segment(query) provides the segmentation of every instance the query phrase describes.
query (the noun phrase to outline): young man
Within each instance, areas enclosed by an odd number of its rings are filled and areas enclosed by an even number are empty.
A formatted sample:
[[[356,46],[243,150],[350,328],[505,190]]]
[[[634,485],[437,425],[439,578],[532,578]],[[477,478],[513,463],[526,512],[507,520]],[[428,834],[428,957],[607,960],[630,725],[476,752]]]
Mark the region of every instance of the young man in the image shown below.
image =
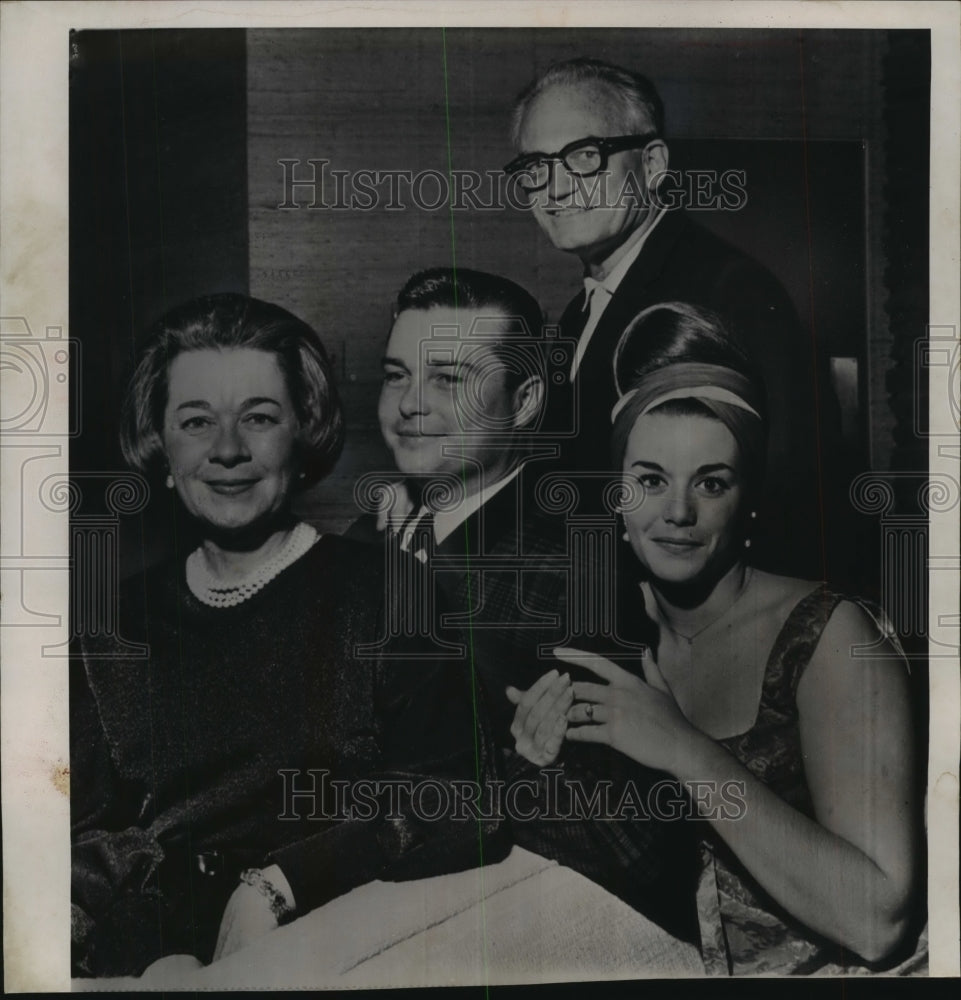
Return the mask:
[[[541,339],[541,312],[534,299],[515,283],[479,271],[436,269],[412,276],[399,295],[383,361],[384,379],[378,411],[382,434],[405,481],[392,510],[360,519],[350,534],[382,539],[423,563],[444,610],[438,619],[438,638],[447,639],[458,629],[490,713],[495,743],[502,748],[509,815],[516,843],[582,872],[679,936],[694,939],[693,854],[685,826],[644,812],[662,775],[630,764],[603,750],[565,744],[562,730],[543,738],[534,706],[546,688],[557,701],[573,699],[570,677],[558,670],[551,649],[563,644],[600,651],[616,640],[619,624],[604,603],[617,567],[579,554],[578,525],[556,509],[540,471],[557,457],[552,446],[538,442],[548,379]],[[637,629],[622,640],[623,651],[638,653],[644,625],[629,623]]]

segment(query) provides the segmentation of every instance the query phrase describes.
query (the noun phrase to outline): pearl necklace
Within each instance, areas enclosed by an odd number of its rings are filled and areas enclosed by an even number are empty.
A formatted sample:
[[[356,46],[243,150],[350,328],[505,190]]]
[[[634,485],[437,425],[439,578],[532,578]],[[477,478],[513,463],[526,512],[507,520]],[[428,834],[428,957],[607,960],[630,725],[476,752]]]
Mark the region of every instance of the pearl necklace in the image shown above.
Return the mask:
[[[318,540],[320,536],[315,527],[299,521],[289,534],[287,539],[273,556],[237,582],[227,584],[210,571],[201,546],[190,554],[186,562],[186,582],[192,594],[203,603],[212,607],[226,607],[238,605],[258,592],[268,583],[307,552]]]

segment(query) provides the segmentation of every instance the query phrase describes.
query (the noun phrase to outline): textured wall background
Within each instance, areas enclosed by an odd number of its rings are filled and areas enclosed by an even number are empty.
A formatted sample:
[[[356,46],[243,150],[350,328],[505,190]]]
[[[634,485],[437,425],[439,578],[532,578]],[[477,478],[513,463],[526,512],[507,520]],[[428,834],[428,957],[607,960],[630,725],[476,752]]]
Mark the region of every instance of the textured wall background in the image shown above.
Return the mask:
[[[511,158],[507,113],[514,97],[538,70],[557,59],[589,54],[638,69],[652,78],[664,97],[673,166],[747,170],[748,205],[741,212],[699,212],[700,220],[767,263],[792,294],[805,327],[827,354],[858,356],[861,362],[859,434],[875,468],[890,464],[893,422],[884,381],[892,352],[884,283],[883,207],[886,157],[882,61],[889,45],[886,32],[832,32],[656,30],[450,30],[386,30],[378,31],[249,31],[247,37],[250,293],[280,302],[314,322],[338,357],[351,433],[348,449],[335,477],[310,496],[305,510],[317,522],[337,525],[349,516],[349,485],[356,473],[385,461],[373,421],[381,350],[388,328],[390,299],[409,274],[423,266],[459,264],[509,275],[532,290],[555,320],[578,286],[581,271],[577,260],[552,248],[525,212],[468,210],[396,211],[380,206],[365,212],[309,208],[311,190],[295,191],[300,210],[279,210],[285,198],[283,159],[299,160],[296,177],[310,177],[309,159],[327,160],[327,183],[317,201],[335,203],[330,170],[496,170]]]
[[[341,529],[352,517],[351,486],[357,474],[387,462],[373,418],[391,298],[414,269],[453,262],[509,275],[531,289],[555,320],[579,284],[578,261],[553,249],[521,211],[447,210],[387,210],[309,210],[310,192],[298,189],[299,210],[284,210],[284,159],[299,160],[298,177],[306,175],[308,158],[327,160],[327,170],[498,171],[511,156],[507,112],[516,93],[548,62],[579,55],[599,56],[647,72],[663,94],[673,166],[746,170],[748,203],[741,212],[699,212],[699,220],[764,261],[786,285],[805,325],[824,353],[861,358],[858,432],[874,468],[924,468],[925,442],[913,433],[914,388],[913,347],[927,320],[928,32],[611,30],[326,30],[85,32],[74,37],[71,82],[71,334],[83,341],[83,433],[70,447],[75,469],[121,468],[115,418],[136,340],[146,324],[168,306],[203,292],[233,289],[276,300],[316,325],[336,357],[348,413],[350,444],[334,476],[305,498],[305,514],[326,529]],[[129,566],[152,561],[168,542],[166,529],[148,518],[124,528],[138,535]]]

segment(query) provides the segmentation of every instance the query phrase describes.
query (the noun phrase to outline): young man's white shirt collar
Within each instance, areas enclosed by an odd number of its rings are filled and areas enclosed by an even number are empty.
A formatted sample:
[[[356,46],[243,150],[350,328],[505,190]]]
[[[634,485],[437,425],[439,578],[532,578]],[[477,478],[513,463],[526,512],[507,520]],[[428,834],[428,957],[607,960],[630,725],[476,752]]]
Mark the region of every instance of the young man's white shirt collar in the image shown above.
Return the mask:
[[[485,503],[489,501],[520,474],[523,462],[511,472],[490,486],[486,486],[467,497],[452,510],[434,512],[434,535],[436,544],[440,544]],[[417,514],[403,530],[401,549],[407,551],[416,526],[427,512],[427,508],[422,505]],[[422,553],[415,553],[420,558],[427,559]]]

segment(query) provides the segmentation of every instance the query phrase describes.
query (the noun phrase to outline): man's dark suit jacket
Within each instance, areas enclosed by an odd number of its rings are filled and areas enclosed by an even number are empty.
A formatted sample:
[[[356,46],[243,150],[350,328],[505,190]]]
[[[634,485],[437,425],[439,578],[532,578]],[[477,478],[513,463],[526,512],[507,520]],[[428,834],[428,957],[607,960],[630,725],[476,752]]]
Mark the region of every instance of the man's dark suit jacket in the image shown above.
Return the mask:
[[[769,409],[770,435],[766,488],[758,514],[751,558],[766,569],[820,579],[827,575],[821,554],[831,553],[833,569],[843,569],[843,531],[822,534],[822,513],[830,519],[847,508],[845,466],[838,456],[839,422],[836,402],[824,376],[828,359],[818,357],[812,335],[801,331],[793,304],[776,278],[754,260],[700,226],[682,211],[668,211],[651,232],[639,255],[622,280],[593,332],[575,380],[577,435],[564,443],[562,467],[581,469],[610,467],[610,411],[617,398],[611,361],[624,328],[644,309],[659,302],[680,301],[705,307],[718,314],[764,378]],[[561,319],[562,336],[578,339],[586,319],[583,290],[568,306]],[[554,394],[546,430],[569,423],[570,416],[555,409],[572,407],[572,399],[562,390]]]
[[[588,557],[569,556],[568,518],[545,510],[533,496],[534,476],[521,475],[492,497],[435,548],[428,560],[446,609],[445,634],[456,629],[465,644],[491,717],[494,743],[502,748],[505,782],[534,781],[540,811],[556,817],[524,821],[510,817],[514,842],[572,868],[598,883],[677,935],[693,941],[696,935],[694,838],[691,823],[642,817],[634,819],[561,819],[573,810],[571,784],[579,782],[588,799],[599,780],[611,781],[610,799],[616,804],[627,785],[633,784],[644,801],[652,786],[668,777],[641,766],[607,747],[565,743],[555,767],[564,770],[546,776],[517,753],[510,727],[516,710],[504,694],[507,684],[525,690],[550,669],[569,671],[574,679],[598,680],[557,660],[548,650],[563,644],[608,654],[612,636],[586,633],[568,614],[568,580],[582,580],[585,573],[613,576]],[[640,603],[618,614],[616,630],[626,649],[631,642],[652,641]],[[347,531],[351,538],[377,540],[373,518],[365,515]],[[526,811],[533,801],[525,792],[519,800]]]

